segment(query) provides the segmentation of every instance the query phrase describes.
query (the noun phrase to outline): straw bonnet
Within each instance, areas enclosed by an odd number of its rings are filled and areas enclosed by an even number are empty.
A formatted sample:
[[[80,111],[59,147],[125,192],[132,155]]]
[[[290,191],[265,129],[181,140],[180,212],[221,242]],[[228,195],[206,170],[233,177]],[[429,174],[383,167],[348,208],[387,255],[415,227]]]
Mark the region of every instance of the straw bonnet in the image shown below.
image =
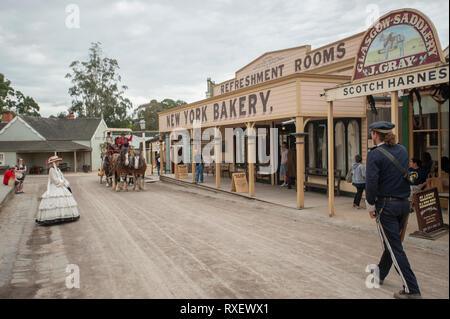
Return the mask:
[[[61,161],[63,159],[59,157],[55,155],[56,156],[51,156],[47,161],[47,165],[57,161]]]

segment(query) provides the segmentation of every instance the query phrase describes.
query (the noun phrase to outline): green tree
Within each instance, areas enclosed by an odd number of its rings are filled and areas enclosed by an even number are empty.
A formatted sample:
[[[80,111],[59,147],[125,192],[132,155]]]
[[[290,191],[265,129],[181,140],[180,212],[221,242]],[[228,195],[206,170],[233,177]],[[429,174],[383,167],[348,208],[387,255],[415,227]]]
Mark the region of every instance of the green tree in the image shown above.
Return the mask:
[[[67,73],[65,77],[71,80],[74,85],[69,89],[69,93],[72,98],[72,105],[68,111],[74,112],[78,117],[103,117],[108,126],[113,127],[127,127],[129,124],[129,119],[127,115],[127,110],[132,108],[132,104],[130,100],[124,97],[124,93],[128,88],[124,85],[120,85],[121,78],[117,71],[119,67],[117,60],[104,57],[102,51],[100,41],[92,44],[89,50],[89,57],[87,61],[75,61],[70,64],[71,73]]]
[[[144,119],[146,122],[146,130],[159,131],[158,111],[159,112],[176,107],[182,106],[188,104],[184,101],[180,100],[175,101],[167,98],[159,102],[155,99],[151,100],[149,103],[141,105],[133,111],[133,117],[136,119],[133,121],[132,130],[140,130],[139,120]]]
[[[68,114],[69,113],[67,113],[63,111],[64,112],[60,112],[56,114],[56,117],[55,115],[51,115],[50,118],[56,118],[63,119],[67,118]]]
[[[33,98],[29,96],[25,96],[21,91],[15,90],[11,85],[11,81],[5,79],[4,75],[0,73],[0,112],[7,111],[12,111],[17,114],[21,115],[40,116],[39,112],[40,108]]]

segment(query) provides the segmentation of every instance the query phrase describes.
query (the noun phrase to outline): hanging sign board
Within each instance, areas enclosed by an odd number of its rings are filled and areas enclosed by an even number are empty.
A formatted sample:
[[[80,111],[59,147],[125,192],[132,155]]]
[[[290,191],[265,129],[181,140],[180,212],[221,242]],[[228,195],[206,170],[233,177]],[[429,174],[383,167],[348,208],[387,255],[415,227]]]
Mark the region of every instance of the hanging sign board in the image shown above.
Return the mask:
[[[428,69],[380,79],[374,79],[370,81],[360,82],[356,82],[351,84],[325,90],[326,100],[329,101],[352,98],[395,91],[440,84],[449,82],[449,64],[438,67],[432,67]]]
[[[245,171],[244,173],[233,173],[232,176],[231,188],[231,192],[243,193],[248,192],[248,185]]]
[[[438,195],[437,188],[433,188],[425,191],[415,193],[413,196],[413,201],[417,219],[419,230],[411,234],[411,236],[419,237],[429,239],[434,239],[448,232],[448,225],[444,225],[441,210],[440,203]]]
[[[188,178],[188,170],[187,165],[183,164],[178,164],[177,167],[176,173],[176,177],[174,178],[184,179]]]
[[[416,10],[410,9],[400,9],[388,13],[377,20],[367,31],[362,40],[355,63],[354,73],[352,81],[354,81],[391,72],[440,62],[444,62],[443,56],[436,30],[430,20],[422,13]]]

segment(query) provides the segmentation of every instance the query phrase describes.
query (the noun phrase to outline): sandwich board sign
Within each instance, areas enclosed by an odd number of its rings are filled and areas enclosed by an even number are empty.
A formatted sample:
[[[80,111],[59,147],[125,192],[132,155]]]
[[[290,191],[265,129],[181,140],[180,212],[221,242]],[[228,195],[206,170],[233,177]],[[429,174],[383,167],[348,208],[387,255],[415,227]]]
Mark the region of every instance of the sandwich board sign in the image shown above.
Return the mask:
[[[245,171],[241,173],[233,173],[232,176],[231,188],[231,192],[243,193],[248,192],[248,185]]]
[[[184,179],[188,178],[188,170],[187,165],[183,164],[178,164],[177,167],[177,173],[175,178]]]
[[[437,188],[433,188],[424,191],[415,193],[413,196],[413,201],[417,219],[419,230],[409,235],[411,236],[433,240],[448,232],[448,225],[444,224],[443,221],[439,198]]]

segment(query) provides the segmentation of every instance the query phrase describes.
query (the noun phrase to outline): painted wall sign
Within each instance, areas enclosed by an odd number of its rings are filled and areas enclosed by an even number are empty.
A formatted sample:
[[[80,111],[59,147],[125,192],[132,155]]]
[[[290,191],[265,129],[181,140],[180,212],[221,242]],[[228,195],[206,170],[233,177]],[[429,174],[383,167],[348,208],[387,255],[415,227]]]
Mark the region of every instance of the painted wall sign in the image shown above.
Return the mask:
[[[204,124],[210,122],[224,121],[255,116],[259,113],[264,114],[272,113],[273,107],[269,105],[269,101],[271,90],[267,90],[218,102],[169,114],[164,116],[165,120],[165,128],[172,128],[185,127],[193,125],[194,121],[198,121]]]
[[[221,85],[220,92],[222,94],[234,91],[235,90],[254,85],[268,81],[274,79],[276,79],[283,76],[283,71],[285,64],[280,64],[275,66],[263,69],[263,70],[254,73],[241,78],[229,81]]]
[[[440,45],[435,28],[428,18],[420,12],[412,9],[404,9],[391,12],[379,19],[365,34],[362,41],[358,52],[354,70],[353,81],[364,78],[383,74],[403,69],[420,66],[441,61],[444,62]]]
[[[162,132],[168,132],[178,128],[185,129],[193,128],[196,123],[200,124],[204,127],[216,125],[225,125],[238,122],[261,120],[267,118],[280,118],[286,115],[293,115],[297,110],[297,94],[296,90],[297,84],[294,78],[291,82],[286,82],[266,89],[250,91],[245,94],[238,94],[224,98],[219,98],[208,100],[203,103],[200,102],[180,108],[166,111],[159,115],[159,130]]]
[[[309,52],[302,52],[298,53],[294,56],[288,56],[286,52],[280,53],[280,56],[272,55],[262,58],[260,62],[246,70],[239,71],[235,79],[230,80],[220,84],[220,90],[214,90],[216,96],[255,85],[286,76],[295,73],[303,72],[334,63],[338,62],[343,59],[352,57],[349,53],[348,46],[352,46],[354,39],[346,42],[345,41]]]
[[[356,83],[326,90],[326,100],[330,101],[351,98],[389,92],[397,90],[403,90],[449,82],[449,65],[418,71],[402,75],[389,77],[382,79],[376,79],[362,83]]]

